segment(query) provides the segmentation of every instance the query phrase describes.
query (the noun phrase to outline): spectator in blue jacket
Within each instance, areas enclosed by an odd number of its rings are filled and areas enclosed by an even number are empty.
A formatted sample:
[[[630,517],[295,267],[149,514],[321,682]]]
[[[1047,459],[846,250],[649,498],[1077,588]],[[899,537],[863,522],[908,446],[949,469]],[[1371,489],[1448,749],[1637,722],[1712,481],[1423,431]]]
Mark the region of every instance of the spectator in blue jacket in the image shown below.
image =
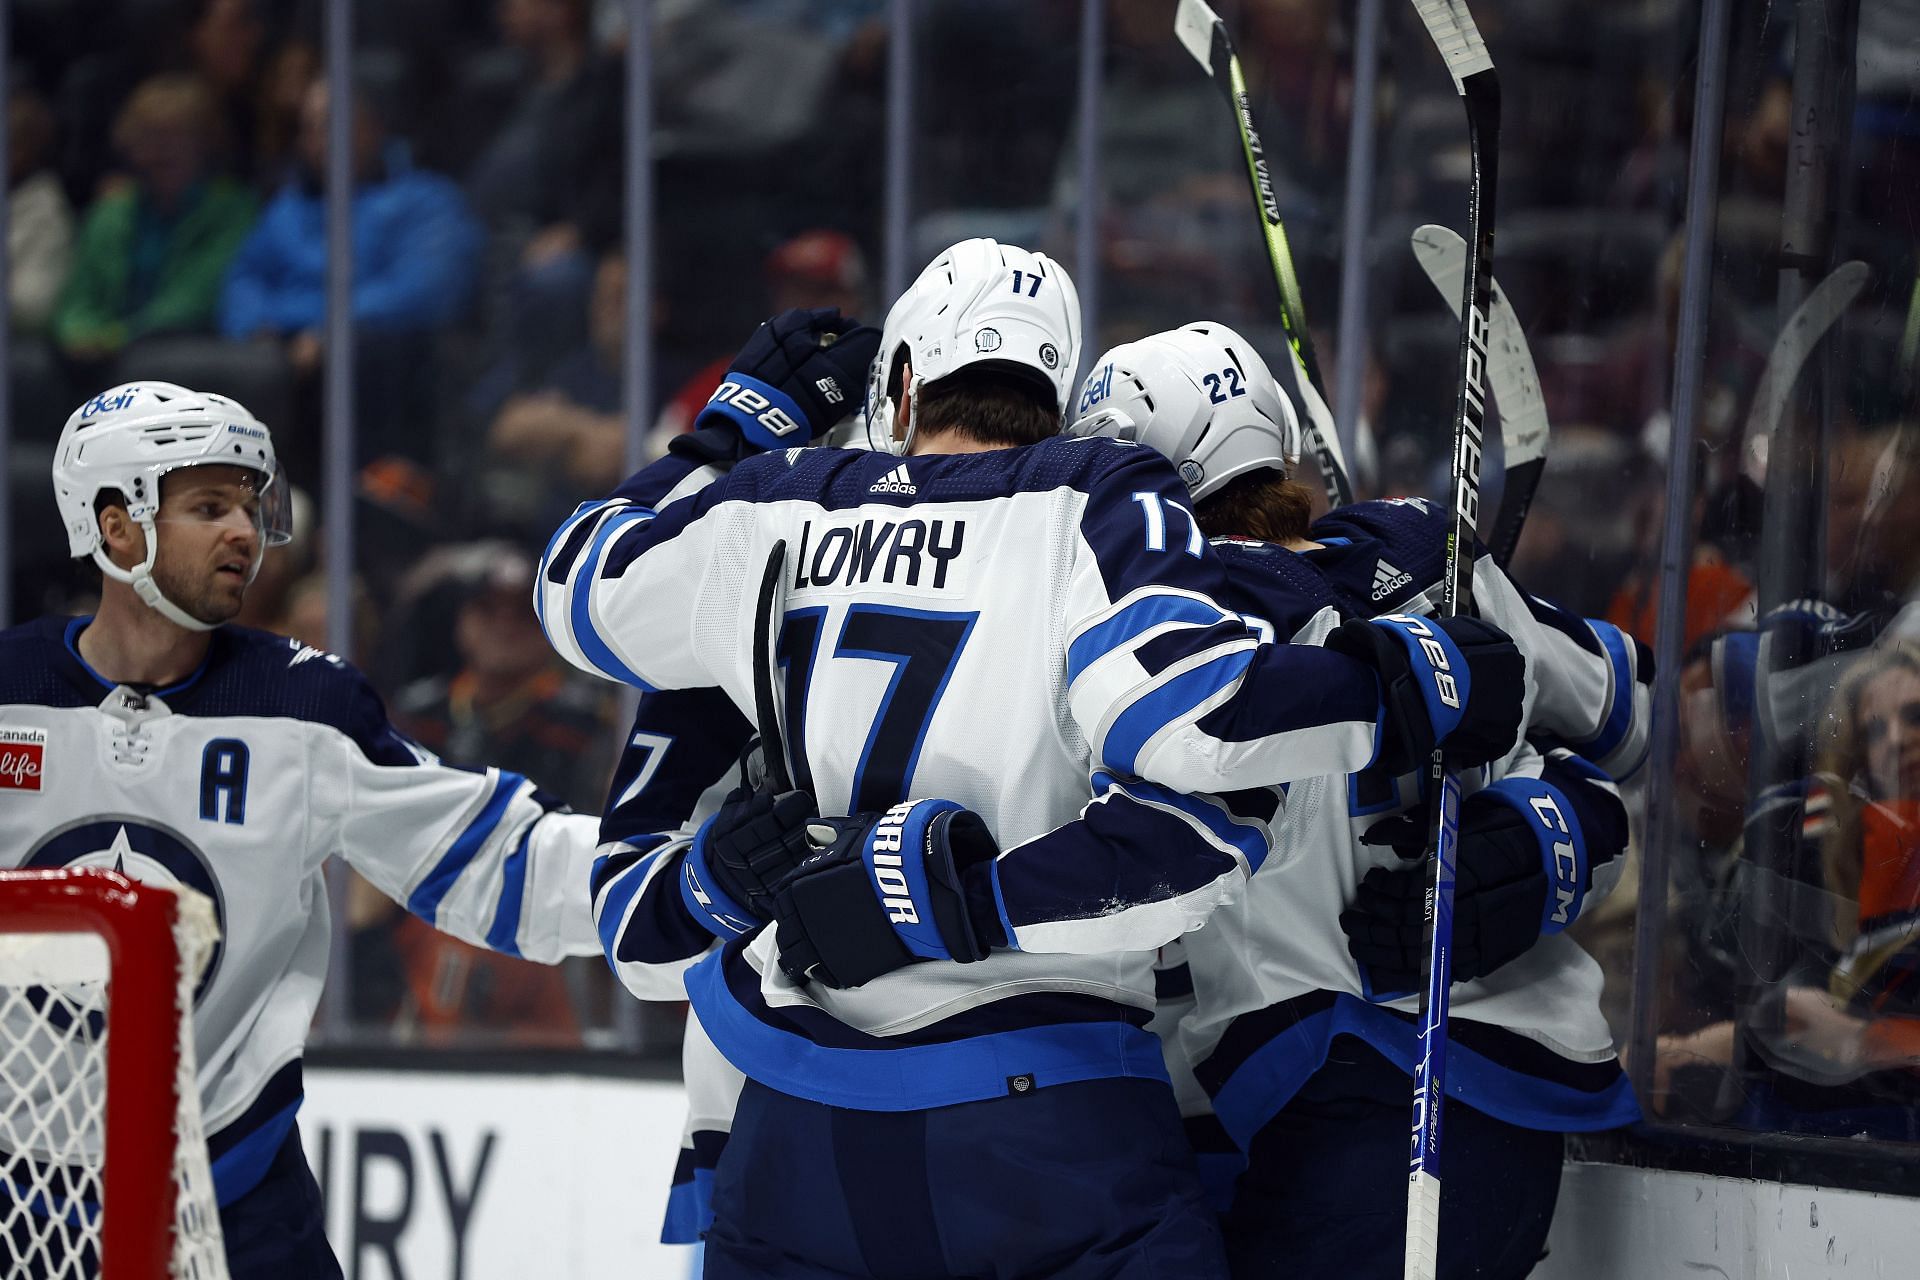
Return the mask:
[[[432,336],[465,312],[479,274],[482,232],[459,187],[448,178],[411,167],[405,143],[389,136],[383,114],[366,93],[355,91],[352,137],[353,316],[356,329],[356,409],[361,441],[403,446],[416,462],[428,462],[432,435],[418,424],[432,421]],[[310,378],[322,364],[326,303],[327,239],[324,179],[327,150],[328,91],[323,77],[310,84],[302,109],[298,168],[265,209],[228,270],[220,303],[219,328],[230,338],[281,341],[295,374]],[[382,427],[410,421],[408,431],[386,432]]]

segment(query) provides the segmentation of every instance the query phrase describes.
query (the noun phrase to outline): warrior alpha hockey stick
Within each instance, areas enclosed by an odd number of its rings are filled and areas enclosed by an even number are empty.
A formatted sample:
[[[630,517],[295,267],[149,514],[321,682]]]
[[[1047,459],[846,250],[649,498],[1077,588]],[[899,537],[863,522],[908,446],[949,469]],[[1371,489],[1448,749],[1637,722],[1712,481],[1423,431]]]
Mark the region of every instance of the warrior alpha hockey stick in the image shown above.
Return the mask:
[[[1439,617],[1450,618],[1469,611],[1479,499],[1479,476],[1484,415],[1500,97],[1494,66],[1463,0],[1414,0],[1414,7],[1445,60],[1464,103],[1469,127],[1471,170],[1458,386],[1454,419],[1450,506],[1451,520]],[[1408,1280],[1437,1280],[1441,1171],[1441,1126],[1451,973],[1452,918],[1460,800],[1459,781],[1445,768],[1444,749],[1436,748],[1430,764],[1431,825],[1429,831],[1426,929],[1429,945],[1428,983],[1419,1004],[1409,1175],[1405,1271]]]
[[[1352,502],[1351,484],[1334,422],[1322,391],[1323,385],[1304,312],[1290,249],[1282,223],[1263,144],[1254,123],[1242,69],[1223,21],[1203,0],[1180,0],[1175,17],[1175,35],[1220,89],[1232,109],[1267,252],[1280,298],[1281,317],[1291,350],[1282,379],[1301,407],[1331,508]]]
[[[1489,316],[1488,371],[1491,393],[1499,414],[1505,465],[1502,499],[1488,535],[1483,539],[1496,563],[1504,568],[1510,563],[1545,465],[1550,430],[1547,413],[1531,351],[1515,313],[1495,278]],[[1427,223],[1414,231],[1411,244],[1422,269],[1458,317],[1461,302],[1467,245],[1452,229]]]

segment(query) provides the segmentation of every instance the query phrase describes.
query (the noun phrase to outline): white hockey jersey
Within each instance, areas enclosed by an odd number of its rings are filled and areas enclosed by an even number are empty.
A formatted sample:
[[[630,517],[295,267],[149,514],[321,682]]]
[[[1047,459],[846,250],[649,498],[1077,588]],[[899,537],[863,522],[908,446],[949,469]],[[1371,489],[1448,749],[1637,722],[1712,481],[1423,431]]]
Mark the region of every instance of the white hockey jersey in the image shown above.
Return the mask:
[[[880,809],[909,796],[945,795],[979,812],[1007,850],[990,870],[1002,945],[977,965],[915,964],[854,990],[794,985],[776,964],[771,930],[688,969],[687,988],[713,1041],[747,1074],[785,1092],[834,1105],[893,1110],[937,1106],[1100,1075],[1165,1076],[1158,1045],[1143,1029],[1153,1004],[1151,949],[1189,929],[1236,889],[1267,848],[1267,832],[1180,793],[1261,785],[1365,766],[1376,755],[1382,708],[1371,669],[1325,649],[1260,645],[1241,619],[1213,599],[1225,580],[1187,511],[1185,488],[1160,456],[1115,441],[1056,439],[1022,449],[905,458],[814,449],[750,459],[692,499],[655,509],[626,495],[583,508],[558,531],[544,558],[535,599],[550,639],[576,665],[645,688],[719,687],[743,712],[753,706],[756,586],[775,541],[787,545],[778,651],[791,773],[830,813]],[[596,908],[617,969],[653,929],[667,850],[599,883]],[[1049,834],[1085,807],[1097,838],[1071,843]]]
[[[1174,1057],[1193,1071],[1226,1133],[1241,1150],[1321,1064],[1335,1036],[1356,1035],[1410,1071],[1414,1053],[1413,996],[1386,1000],[1366,988],[1338,921],[1371,867],[1401,865],[1392,850],[1360,843],[1370,825],[1416,802],[1418,778],[1319,777],[1267,798],[1232,797],[1231,806],[1268,814],[1278,837],[1273,851],[1245,891],[1182,941],[1188,972],[1172,979],[1193,996],[1180,1017]],[[1613,1127],[1638,1117],[1599,1006],[1602,972],[1570,937],[1554,932],[1489,976],[1455,986],[1448,1093],[1513,1124],[1562,1132]],[[1595,848],[1580,850],[1588,904],[1600,901],[1618,877],[1625,827],[1601,821],[1612,783],[1584,760],[1622,778],[1637,768],[1646,751],[1650,663],[1632,641],[1604,622],[1584,620],[1522,593],[1488,558],[1475,568],[1475,610],[1507,631],[1528,658],[1527,728],[1532,741],[1489,769],[1488,777],[1539,777],[1550,756],[1572,807],[1588,809]],[[1268,615],[1283,637],[1317,642],[1341,616],[1430,611],[1443,571],[1445,512],[1421,499],[1356,504],[1323,517],[1311,534],[1324,548],[1302,554],[1255,542],[1225,540],[1217,547],[1231,572],[1235,607]],[[1316,600],[1332,608],[1307,613]]]
[[[329,855],[343,855],[364,877],[429,923],[474,944],[544,962],[599,950],[586,894],[599,821],[569,813],[516,774],[447,766],[392,728],[372,687],[342,660],[278,636],[231,626],[216,631],[201,669],[175,686],[151,691],[114,685],[89,669],[75,644],[88,619],[50,618],[0,633],[0,728],[35,747],[37,772],[22,785],[0,786],[0,867],[104,866],[152,883],[190,885],[213,900],[223,938],[195,997],[194,1024],[202,1102],[219,1201],[227,1204],[257,1183],[293,1125],[301,1098],[300,1059],[327,968],[330,918],[321,867]],[[0,1109],[12,1105],[0,1082]]]

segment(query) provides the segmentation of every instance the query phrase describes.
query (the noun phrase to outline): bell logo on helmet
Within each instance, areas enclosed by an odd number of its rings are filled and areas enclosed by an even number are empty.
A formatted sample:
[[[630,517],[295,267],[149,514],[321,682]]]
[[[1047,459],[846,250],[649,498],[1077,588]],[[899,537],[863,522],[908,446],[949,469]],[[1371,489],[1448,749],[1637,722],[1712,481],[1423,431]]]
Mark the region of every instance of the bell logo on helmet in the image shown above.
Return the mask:
[[[1105,399],[1111,394],[1114,374],[1114,364],[1110,362],[1101,367],[1098,372],[1089,377],[1083,388],[1077,412],[1083,414],[1089,412],[1094,405]]]
[[[982,353],[997,351],[1002,346],[1002,337],[998,330],[989,327],[978,330],[975,335],[975,350]]]
[[[137,388],[129,388],[116,395],[106,392],[101,393],[92,398],[83,408],[79,416],[84,419],[93,417],[100,414],[125,409],[133,402]]]
[[[1039,348],[1038,355],[1043,365],[1049,370],[1057,369],[1060,359],[1058,350],[1051,342],[1045,342]]]

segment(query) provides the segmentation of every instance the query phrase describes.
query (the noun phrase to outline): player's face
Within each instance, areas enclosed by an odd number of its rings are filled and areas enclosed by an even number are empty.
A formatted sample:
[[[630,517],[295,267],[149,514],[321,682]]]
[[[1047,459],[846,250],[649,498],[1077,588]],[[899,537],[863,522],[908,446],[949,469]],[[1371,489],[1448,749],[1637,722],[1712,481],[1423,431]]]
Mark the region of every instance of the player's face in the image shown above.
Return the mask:
[[[152,574],[165,596],[194,617],[217,625],[237,615],[262,550],[258,473],[236,467],[211,465],[188,468],[168,474],[162,483],[162,500],[156,518],[158,549]]]
[[[1900,666],[1877,675],[1861,691],[1860,705],[1861,733],[1865,746],[1869,776],[1876,799],[1920,798],[1920,674]]]

